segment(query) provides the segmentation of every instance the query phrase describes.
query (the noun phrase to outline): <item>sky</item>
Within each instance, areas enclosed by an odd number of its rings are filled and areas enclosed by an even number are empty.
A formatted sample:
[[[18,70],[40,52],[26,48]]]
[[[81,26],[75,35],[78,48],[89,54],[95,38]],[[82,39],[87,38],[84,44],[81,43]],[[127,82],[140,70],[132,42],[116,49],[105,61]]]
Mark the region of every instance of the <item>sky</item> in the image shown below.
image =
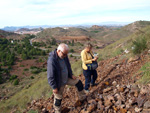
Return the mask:
[[[145,20],[150,21],[150,0],[0,0],[0,28],[2,28],[6,26],[24,26],[28,25],[32,26],[41,25],[66,25],[73,24],[71,25],[80,24],[100,23],[105,22],[132,22],[140,20]]]

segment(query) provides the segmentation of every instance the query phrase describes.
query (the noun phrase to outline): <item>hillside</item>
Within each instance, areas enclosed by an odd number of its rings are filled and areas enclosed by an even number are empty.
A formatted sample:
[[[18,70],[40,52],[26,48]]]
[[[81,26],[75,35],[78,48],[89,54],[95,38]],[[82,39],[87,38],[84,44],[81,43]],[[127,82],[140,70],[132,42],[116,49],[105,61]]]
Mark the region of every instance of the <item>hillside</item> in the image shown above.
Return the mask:
[[[119,40],[119,39],[127,37],[132,34],[136,32],[140,29],[145,27],[149,25],[150,23],[149,21],[137,21],[135,22],[130,24],[122,27],[118,26],[119,27],[110,27],[94,25],[92,27],[88,28],[76,28],[70,27],[59,28],[61,27],[54,28],[50,28],[46,29],[41,32],[37,34],[37,39],[35,40],[45,40],[49,39],[54,38],[57,40],[62,40],[60,41],[66,40],[70,40],[83,41],[87,40],[87,41],[91,39],[98,41],[104,42],[105,43],[109,43],[113,41],[113,42]]]
[[[89,34],[86,30],[79,28],[61,28],[57,27],[55,28],[48,28],[44,30],[38,34],[37,33],[37,38],[44,38],[48,39],[55,38],[57,40],[74,40],[72,39],[80,40],[81,37],[81,40],[85,39],[86,40],[87,38],[87,41],[90,36]]]
[[[35,28],[31,29],[25,28],[21,28],[17,30],[16,29],[15,33],[20,34],[28,34],[35,35],[43,30],[43,28]]]
[[[119,40],[119,39],[127,37],[134,33],[139,31],[139,29],[141,29],[145,27],[150,25],[150,21],[137,21],[135,22],[130,24],[118,29],[119,30],[114,30],[116,31],[105,33],[107,32],[97,34],[97,36],[94,36],[102,40],[107,41],[109,40],[110,42],[110,40],[115,41]]]
[[[12,32],[8,32],[1,30],[0,31],[0,38],[2,38],[12,35],[18,35]]]
[[[8,32],[3,30],[0,30],[0,38],[3,38],[17,40],[22,40],[25,36],[24,35],[20,35],[12,32]]]
[[[148,104],[150,101],[150,97],[149,92],[150,86],[148,86],[138,85],[134,83],[137,81],[138,77],[133,78],[133,76],[146,62],[150,62],[150,59],[148,59],[149,55],[147,54],[142,58],[130,61],[124,62],[124,59],[118,63],[114,63],[114,60],[118,60],[122,55],[110,59],[104,60],[99,62],[98,75],[97,83],[99,83],[98,86],[92,87],[90,88],[90,92],[87,96],[87,100],[83,103],[78,102],[77,94],[76,91],[75,87],[66,87],[63,97],[62,105],[63,109],[62,113],[86,113],[101,112],[108,113],[106,112],[115,113],[126,113],[127,111],[134,112],[145,111],[145,113],[149,111],[147,102]],[[53,95],[51,98],[47,99],[42,99],[34,100],[28,105],[27,110],[28,111],[41,112],[45,112],[54,113],[53,104]],[[79,78],[84,82],[84,76],[80,74]]]
[[[64,113],[68,112],[73,113],[107,112],[111,113],[115,112],[119,113],[134,112],[140,112],[145,113],[149,112],[149,105],[150,98],[149,94],[150,85],[149,87],[150,79],[149,74],[150,60],[150,27],[148,23],[141,23],[135,22],[138,26],[138,30],[133,30],[129,31],[132,25],[133,24],[120,28],[109,28],[109,29],[97,26],[93,26],[92,28],[84,30],[81,29],[82,32],[78,33],[77,34],[84,34],[91,32],[89,39],[95,39],[91,36],[96,36],[97,33],[101,33],[97,30],[100,29],[104,33],[106,33],[105,36],[116,33],[117,38],[116,42],[110,43],[102,48],[96,46],[93,48],[94,52],[99,52],[99,66],[97,70],[98,72],[98,77],[97,82],[99,83],[98,86],[91,88],[90,92],[87,96],[87,100],[82,105],[78,100],[77,95],[75,87],[67,87],[65,91],[62,105],[63,107]],[[13,67],[16,73],[20,73],[21,77],[19,85],[13,86],[14,81],[7,81],[6,84],[1,84],[0,87],[1,88],[0,95],[0,111],[6,112],[19,112],[36,113],[41,112],[45,113],[48,112],[53,113],[54,111],[52,106],[53,102],[53,98],[51,90],[47,82],[46,73],[44,67],[44,61],[46,60],[46,56],[35,56],[29,55],[31,59],[25,60],[19,59]],[[84,82],[84,76],[82,75],[81,60],[79,55],[81,50],[85,47],[80,43],[70,43],[69,46],[73,53],[78,55],[73,57],[72,54],[69,54],[69,58],[71,61],[74,74],[78,76]],[[43,38],[41,38],[41,43],[34,43],[32,49],[40,47],[51,51],[57,47],[56,42],[54,46],[51,41],[49,44],[49,47],[44,45]],[[28,53],[26,52],[30,52],[26,55],[33,53],[29,47],[29,49],[25,48],[27,46],[20,46],[20,42],[16,48],[16,52]],[[64,36],[68,32],[66,29],[60,28],[49,28],[54,30],[53,32],[58,30],[61,35],[60,35],[57,32],[53,34],[60,36],[64,34]],[[148,47],[144,49],[140,46],[134,45],[133,42],[138,42],[143,43]],[[49,29],[46,33],[44,29],[42,36],[46,36],[45,39],[49,36]],[[98,40],[95,38],[97,42],[91,41],[94,45],[99,44]],[[141,50],[139,54],[137,50],[133,55],[134,48],[140,50]],[[38,71],[38,74],[29,75],[30,72],[37,73]],[[70,35],[71,34],[77,36],[76,34],[71,31]],[[127,36],[121,34],[128,32]],[[39,45],[43,43],[44,46]],[[26,50],[28,51],[23,51],[23,48]],[[83,41],[84,44],[87,41]],[[34,59],[34,57],[37,58],[39,59]],[[141,28],[139,26],[143,25]],[[13,47],[12,45],[11,51]],[[1,72],[1,66],[0,69]]]
[[[73,87],[66,87],[65,94],[64,92],[63,98],[64,98],[62,103],[63,109],[63,113],[80,113],[103,112],[117,113],[136,112],[140,112],[145,113],[149,112],[150,104],[150,97],[149,93],[150,87],[149,82],[150,84],[150,76],[149,78],[150,72],[150,68],[149,70],[150,64],[150,58],[149,60],[150,54],[150,45],[149,47],[150,39],[149,35],[150,31],[150,26],[146,27],[139,30],[143,33],[138,31],[128,37],[122,39],[108,46],[100,51],[100,56],[99,56],[101,60],[99,63],[99,68],[97,69],[98,73],[98,77],[97,82],[99,83],[98,86],[91,88],[90,92],[87,96],[87,100],[83,104],[77,101],[78,100],[76,92],[76,89]],[[29,105],[27,109],[27,111],[34,110],[32,111],[47,112],[53,113],[54,111],[52,104],[53,106],[53,95],[52,97],[46,100],[45,99],[33,100]],[[147,44],[148,48],[140,54],[136,55],[133,55],[131,47],[133,46],[132,41],[133,40],[138,40],[139,37],[142,37],[145,36],[147,40]],[[84,77],[82,74],[78,77],[84,82]],[[127,48],[128,51],[129,49],[129,53],[123,52]],[[143,32],[145,33],[144,35]],[[144,85],[147,84],[149,85]]]

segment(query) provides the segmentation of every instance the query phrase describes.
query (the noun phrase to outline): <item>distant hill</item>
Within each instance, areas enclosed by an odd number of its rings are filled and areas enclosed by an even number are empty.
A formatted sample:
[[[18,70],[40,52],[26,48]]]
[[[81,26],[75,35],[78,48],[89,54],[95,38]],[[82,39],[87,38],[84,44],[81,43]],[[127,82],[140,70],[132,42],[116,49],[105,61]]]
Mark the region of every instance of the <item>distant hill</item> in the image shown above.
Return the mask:
[[[14,39],[19,40],[25,37],[24,35],[20,35],[12,32],[7,32],[3,30],[0,30],[0,38]]]
[[[18,35],[16,34],[11,32],[7,32],[3,30],[0,30],[0,38],[2,38],[12,35]]]
[[[88,40],[90,37],[90,35],[88,31],[84,29],[80,28],[76,28],[72,27],[71,28],[67,27],[62,28],[58,27],[54,28],[49,28],[45,29],[41,32],[37,34],[37,38],[41,38],[42,40],[42,38],[46,39],[44,38],[48,39],[55,38],[57,40],[75,40],[73,39],[77,40],[81,40],[79,39],[84,40]]]
[[[16,31],[17,32],[30,31],[40,31],[44,30],[44,29],[40,27],[41,28],[35,28],[31,29],[27,28],[21,28]]]
[[[73,27],[80,28],[84,28],[88,27],[88,28],[92,26],[92,25],[107,26],[123,26],[129,24],[129,22],[118,22],[108,21],[108,22],[94,23],[95,22],[91,23],[86,23],[73,25],[73,24],[59,25],[44,25],[30,26],[7,26],[1,29],[7,31],[12,31],[13,32],[19,30],[21,28],[26,28],[31,29],[43,27],[41,28],[54,28],[59,26],[60,27]]]
[[[5,31],[9,31],[13,32],[18,30],[22,28],[32,29],[41,28],[41,27],[44,28],[48,28],[52,26],[46,25],[42,25],[40,26],[21,26],[15,27],[17,26],[12,26],[8,27],[8,26],[1,29]]]
[[[145,27],[150,25],[150,21],[138,21],[134,22],[123,27],[119,28],[117,28],[119,29],[112,32],[106,33],[108,34],[104,33],[107,35],[103,35],[100,33],[98,33],[96,37],[106,41],[109,40],[113,40],[113,41],[123,38],[127,37],[132,34]],[[99,37],[100,36],[102,37]]]

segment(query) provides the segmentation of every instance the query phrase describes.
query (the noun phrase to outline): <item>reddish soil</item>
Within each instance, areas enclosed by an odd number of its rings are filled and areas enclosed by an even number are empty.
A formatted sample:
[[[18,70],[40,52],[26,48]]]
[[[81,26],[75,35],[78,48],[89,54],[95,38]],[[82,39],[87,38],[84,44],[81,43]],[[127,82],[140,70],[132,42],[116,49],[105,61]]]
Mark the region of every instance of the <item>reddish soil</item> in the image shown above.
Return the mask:
[[[31,72],[29,71],[24,71],[24,69],[30,69],[31,65],[32,66],[40,67],[38,68],[45,66],[43,64],[45,63],[41,62],[37,62],[39,61],[37,59],[25,60],[20,61],[22,60],[20,59],[18,59],[14,66],[13,66],[11,71],[10,74],[13,75],[17,75],[19,77],[30,76],[31,74]]]
[[[62,106],[63,110],[62,112],[65,113],[69,112],[70,113],[91,113],[89,112],[95,113],[102,112],[104,113],[109,111],[109,113],[117,112],[120,113],[125,113],[128,111],[135,112],[134,109],[136,105],[130,105],[128,109],[126,108],[117,108],[115,107],[116,104],[113,105],[115,106],[111,106],[107,107],[105,104],[108,104],[107,103],[104,97],[104,100],[100,100],[100,95],[107,96],[110,94],[113,94],[113,92],[115,89],[116,88],[112,87],[112,82],[116,81],[115,82],[123,89],[124,88],[121,87],[126,86],[129,84],[134,84],[138,78],[135,77],[135,79],[133,76],[145,63],[150,61],[148,53],[145,53],[145,54],[131,60],[129,59],[123,59],[123,60],[116,63],[113,62],[116,61],[123,55],[121,55],[107,60],[101,61],[99,62],[99,66],[97,70],[98,74],[97,82],[98,84],[97,86],[90,88],[90,92],[91,93],[87,94],[87,101],[85,101],[82,105],[79,101],[78,103],[78,99],[75,87],[66,87],[65,92],[63,96]],[[36,100],[34,100],[29,104],[27,109],[25,112],[29,111],[30,109],[34,109],[44,113],[48,112],[50,113],[54,113],[53,104],[53,96],[46,100],[42,99]],[[99,102],[103,102],[104,104],[105,105],[102,105],[104,108],[103,109],[99,108],[98,108],[97,104],[99,104]],[[112,89],[112,91],[107,91],[110,93],[104,93],[104,89],[110,88],[109,87],[113,88]],[[81,75],[79,77],[82,81],[84,84],[84,77],[85,76]],[[96,104],[96,106],[92,107],[89,105],[94,105],[95,102]],[[92,103],[91,103],[91,101],[95,101]],[[142,107],[143,111],[145,110]],[[129,99],[125,100],[128,101],[128,100]]]

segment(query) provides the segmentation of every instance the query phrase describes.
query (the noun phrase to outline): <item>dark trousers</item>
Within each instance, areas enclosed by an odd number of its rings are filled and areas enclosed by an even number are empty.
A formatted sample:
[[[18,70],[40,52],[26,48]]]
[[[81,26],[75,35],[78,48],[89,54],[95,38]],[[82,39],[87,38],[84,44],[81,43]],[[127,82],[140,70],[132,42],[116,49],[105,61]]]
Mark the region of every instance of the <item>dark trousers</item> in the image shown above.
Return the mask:
[[[85,77],[85,88],[83,89],[88,90],[90,86],[90,82],[93,86],[95,83],[96,78],[97,80],[97,71],[95,70],[83,70],[83,73]]]

